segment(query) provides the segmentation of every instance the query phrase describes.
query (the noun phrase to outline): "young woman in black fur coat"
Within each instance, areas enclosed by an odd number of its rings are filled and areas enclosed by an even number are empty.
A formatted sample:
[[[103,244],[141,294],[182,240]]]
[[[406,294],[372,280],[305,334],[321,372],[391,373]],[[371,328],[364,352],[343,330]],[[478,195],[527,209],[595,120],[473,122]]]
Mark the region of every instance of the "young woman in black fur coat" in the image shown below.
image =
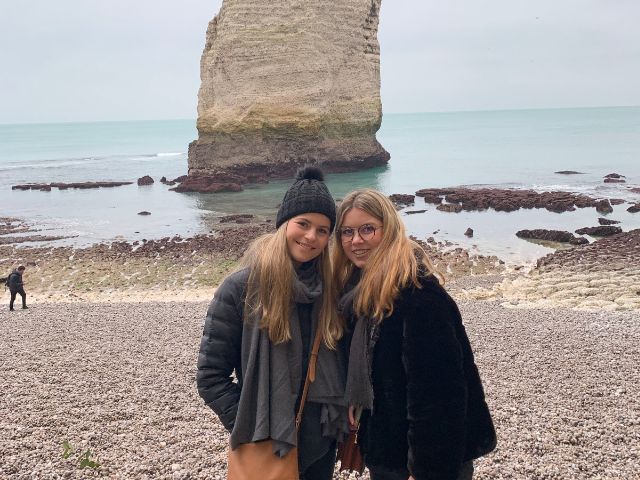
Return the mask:
[[[353,192],[346,196],[337,213],[336,235],[337,245],[334,251],[334,280],[340,296],[339,308],[350,330],[343,340],[345,350],[349,350],[349,367],[347,381],[347,400],[350,405],[350,422],[355,425],[361,412],[358,441],[373,480],[468,480],[473,476],[473,460],[493,450],[496,445],[495,431],[484,396],[483,388],[457,305],[444,289],[424,250],[406,236],[405,228],[391,201],[378,191],[366,189]]]

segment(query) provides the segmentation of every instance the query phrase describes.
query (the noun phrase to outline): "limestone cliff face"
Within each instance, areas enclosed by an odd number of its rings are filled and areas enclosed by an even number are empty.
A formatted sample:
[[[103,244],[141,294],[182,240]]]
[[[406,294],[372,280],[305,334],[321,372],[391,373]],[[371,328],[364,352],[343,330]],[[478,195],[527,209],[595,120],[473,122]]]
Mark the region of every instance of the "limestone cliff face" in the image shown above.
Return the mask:
[[[198,98],[198,139],[189,146],[189,177],[208,177],[222,181],[242,183],[264,180],[269,177],[290,175],[300,164],[321,162],[326,171],[348,171],[387,163],[389,155],[374,137],[381,124],[379,45],[377,39],[378,16],[381,0],[224,0],[219,14],[209,23],[201,65],[201,85]]]

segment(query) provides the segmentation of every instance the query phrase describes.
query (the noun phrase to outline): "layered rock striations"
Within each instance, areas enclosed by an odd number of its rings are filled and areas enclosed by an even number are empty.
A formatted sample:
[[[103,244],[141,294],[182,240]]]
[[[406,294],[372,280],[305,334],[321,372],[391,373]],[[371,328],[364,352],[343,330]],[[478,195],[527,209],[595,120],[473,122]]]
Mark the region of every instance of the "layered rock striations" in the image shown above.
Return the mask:
[[[290,176],[298,166],[307,163],[321,163],[325,171],[349,171],[386,164],[390,156],[375,138],[382,116],[380,94],[379,45],[377,39],[378,17],[381,0],[345,0],[338,2],[323,0],[289,0],[278,2],[263,0],[224,0],[219,14],[209,23],[204,51],[201,60],[201,85],[198,98],[198,139],[189,145],[189,178],[181,187],[188,186],[192,179],[214,191],[221,185],[263,181],[271,177]]]

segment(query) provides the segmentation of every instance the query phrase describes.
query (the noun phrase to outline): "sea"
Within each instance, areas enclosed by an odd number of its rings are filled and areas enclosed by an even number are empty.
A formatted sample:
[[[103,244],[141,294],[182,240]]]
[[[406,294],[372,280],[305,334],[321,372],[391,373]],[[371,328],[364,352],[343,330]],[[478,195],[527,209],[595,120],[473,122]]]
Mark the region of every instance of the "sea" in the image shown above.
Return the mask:
[[[39,230],[38,235],[63,235],[71,238],[50,242],[31,242],[20,245],[87,245],[118,240],[155,239],[173,235],[190,236],[215,230],[222,215],[248,212],[264,218],[273,218],[290,180],[273,181],[268,184],[247,186],[243,192],[210,194],[176,193],[158,181],[163,175],[169,180],[187,173],[187,146],[197,135],[194,119],[172,120],[0,125],[0,190],[2,198],[0,216],[21,218]],[[352,173],[327,175],[327,184],[337,200],[355,188],[372,187],[387,193],[414,193],[421,188],[465,186],[475,188],[532,189],[538,191],[567,191],[605,198],[622,198],[629,202],[640,202],[640,195],[629,190],[640,185],[640,107],[603,107],[597,108],[545,109],[435,113],[385,114],[377,138],[392,156],[388,166]],[[496,255],[510,265],[530,264],[559,245],[521,240],[514,235],[518,230],[540,228],[570,230],[597,225],[598,212],[591,208],[558,214],[538,209],[507,213],[495,211],[444,213],[416,198],[416,204],[400,212],[410,234],[449,243],[451,248],[462,247],[483,255]],[[133,185],[85,190],[20,191],[10,188],[15,184],[88,181],[133,181]],[[623,231],[640,228],[640,215],[627,212],[628,204],[615,206],[610,218],[621,221]],[[611,172],[626,176],[624,184],[604,184],[603,177]],[[148,174],[156,180],[152,186],[137,186],[136,179]],[[557,175],[559,170],[578,170],[578,175]],[[463,235],[468,227],[475,231],[472,239]],[[427,209],[424,213],[408,215],[405,211]],[[139,211],[148,211],[152,215],[140,216]]]

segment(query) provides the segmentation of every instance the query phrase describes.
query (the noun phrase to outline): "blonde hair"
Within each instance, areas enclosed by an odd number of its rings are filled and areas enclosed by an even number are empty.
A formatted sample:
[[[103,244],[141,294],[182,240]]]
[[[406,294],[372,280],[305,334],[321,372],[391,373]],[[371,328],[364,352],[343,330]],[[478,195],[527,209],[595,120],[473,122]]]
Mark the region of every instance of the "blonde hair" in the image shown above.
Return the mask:
[[[291,333],[289,324],[290,312],[293,295],[293,283],[296,275],[287,244],[286,233],[287,221],[273,233],[261,236],[253,242],[243,257],[241,266],[250,268],[245,303],[245,320],[249,314],[261,319],[258,326],[268,331],[269,339],[275,344],[283,343],[291,340]],[[343,332],[342,323],[336,312],[335,290],[332,286],[332,276],[331,261],[327,246],[315,260],[323,283],[322,301],[318,319],[325,345],[329,348],[334,349]]]
[[[354,302],[354,311],[358,316],[371,318],[378,323],[393,313],[393,303],[398,298],[401,289],[411,284],[417,288],[421,288],[418,276],[422,273],[429,273],[435,276],[440,283],[444,283],[442,276],[436,271],[423,248],[414,241],[407,237],[405,227],[391,201],[384,194],[372,189],[361,189],[350,193],[344,198],[337,212],[336,235],[337,244],[333,254],[334,278],[334,287],[341,293],[353,272],[354,266],[344,252],[339,234],[345,216],[350,209],[358,208],[380,221],[383,227],[380,231],[382,235],[380,243],[371,255],[362,271],[358,292]]]

